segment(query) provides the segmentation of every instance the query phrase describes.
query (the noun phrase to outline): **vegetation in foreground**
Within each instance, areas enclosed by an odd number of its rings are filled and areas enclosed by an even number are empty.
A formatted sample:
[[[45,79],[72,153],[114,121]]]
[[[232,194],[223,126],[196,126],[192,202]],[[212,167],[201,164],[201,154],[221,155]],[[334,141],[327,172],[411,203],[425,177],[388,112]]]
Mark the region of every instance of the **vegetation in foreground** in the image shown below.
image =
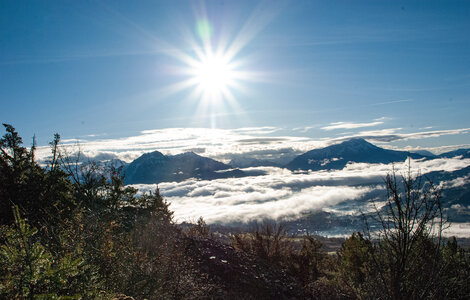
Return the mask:
[[[107,299],[131,297],[138,299],[428,299],[467,299],[470,295],[470,265],[469,252],[460,247],[454,239],[445,242],[441,236],[445,223],[440,201],[440,188],[409,174],[398,179],[393,172],[386,179],[387,195],[385,207],[377,210],[376,217],[381,230],[369,230],[367,226],[364,233],[356,233],[346,239],[339,251],[333,255],[326,253],[318,240],[309,235],[297,237],[290,236],[282,225],[265,223],[251,231],[232,235],[228,242],[216,238],[201,218],[195,226],[183,227],[175,224],[169,207],[158,191],[138,196],[135,189],[124,186],[119,170],[91,163],[82,165],[71,157],[62,155],[59,145],[60,138],[57,134],[51,144],[52,157],[46,167],[39,167],[34,158],[35,145],[28,149],[23,146],[21,138],[12,126],[4,124],[6,131],[0,143],[0,299]]]

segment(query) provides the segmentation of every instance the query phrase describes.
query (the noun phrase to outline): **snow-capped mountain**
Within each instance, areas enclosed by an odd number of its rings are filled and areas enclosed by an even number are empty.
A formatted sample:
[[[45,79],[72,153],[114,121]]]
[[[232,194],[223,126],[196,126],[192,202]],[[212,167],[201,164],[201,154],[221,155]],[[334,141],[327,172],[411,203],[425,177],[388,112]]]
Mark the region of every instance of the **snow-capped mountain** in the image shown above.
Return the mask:
[[[401,151],[390,150],[381,148],[374,145],[361,138],[354,138],[344,142],[319,149],[315,149],[298,156],[285,166],[291,170],[317,170],[340,169],[344,168],[348,162],[379,163],[388,163],[400,161],[404,161],[409,156],[416,159],[428,157],[420,154]]]

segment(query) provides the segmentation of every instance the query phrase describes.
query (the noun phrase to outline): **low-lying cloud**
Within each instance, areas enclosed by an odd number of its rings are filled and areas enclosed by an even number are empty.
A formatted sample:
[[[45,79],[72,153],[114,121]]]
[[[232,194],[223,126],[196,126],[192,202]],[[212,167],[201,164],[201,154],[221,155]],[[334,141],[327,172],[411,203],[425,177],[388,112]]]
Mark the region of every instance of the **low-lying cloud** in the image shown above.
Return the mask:
[[[393,168],[398,175],[407,173],[408,167],[408,161],[392,164],[376,164],[354,163],[349,164],[342,170],[298,173],[274,167],[250,168],[266,172],[266,175],[205,181],[193,179],[178,183],[162,183],[158,185],[164,197],[170,202],[177,221],[193,221],[202,216],[208,223],[250,222],[265,219],[286,220],[295,219],[306,213],[314,211],[334,211],[333,207],[341,203],[349,203],[358,213],[360,208],[367,211],[367,207],[359,207],[362,202],[356,200],[373,198],[385,196],[383,179]],[[411,160],[412,170],[419,170],[423,174],[436,171],[446,171],[450,172],[470,166],[470,159],[451,158],[453,159],[438,159],[426,161],[418,160]],[[155,189],[157,185],[133,185],[142,192]],[[462,183],[456,180],[449,183],[453,185]]]

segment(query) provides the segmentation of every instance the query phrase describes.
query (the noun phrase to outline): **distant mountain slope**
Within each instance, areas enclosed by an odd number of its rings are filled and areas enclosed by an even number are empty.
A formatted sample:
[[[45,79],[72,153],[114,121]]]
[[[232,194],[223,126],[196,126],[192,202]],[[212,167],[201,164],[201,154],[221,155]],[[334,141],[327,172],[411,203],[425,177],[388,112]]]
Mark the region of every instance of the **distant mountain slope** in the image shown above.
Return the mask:
[[[144,184],[172,181],[181,181],[190,178],[206,179],[206,180],[219,178],[238,177],[246,176],[244,172],[238,169],[233,170],[231,166],[212,159],[200,156],[192,152],[189,152],[173,156],[169,155],[167,156],[157,151],[144,154],[129,164],[124,170],[125,178],[125,184],[129,184],[146,183]]]
[[[464,158],[470,158],[470,149],[459,149],[457,150],[448,152],[440,154],[439,157],[447,158],[451,158],[457,156],[461,156]]]
[[[415,153],[431,158],[437,158],[438,156],[434,154],[429,151],[425,150],[414,150],[409,152]]]
[[[349,162],[378,163],[388,163],[392,162],[403,161],[409,156],[416,159],[428,157],[423,155],[415,153],[411,153],[403,151],[399,151],[389,150],[378,147],[360,138],[355,138],[345,142],[319,149],[315,149],[298,156],[288,164],[285,167],[291,170],[317,170],[342,169]]]

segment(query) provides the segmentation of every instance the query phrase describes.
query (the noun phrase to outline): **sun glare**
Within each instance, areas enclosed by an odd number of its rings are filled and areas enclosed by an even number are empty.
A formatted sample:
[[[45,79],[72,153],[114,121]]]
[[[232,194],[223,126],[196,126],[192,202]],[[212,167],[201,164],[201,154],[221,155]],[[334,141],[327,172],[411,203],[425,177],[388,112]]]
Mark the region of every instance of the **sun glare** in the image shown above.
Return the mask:
[[[246,94],[249,89],[248,85],[253,82],[265,80],[266,73],[253,71],[252,57],[240,57],[240,53],[245,47],[267,23],[266,17],[255,18],[258,14],[253,14],[253,20],[261,20],[257,22],[248,22],[241,27],[240,31],[232,36],[215,23],[210,22],[205,13],[201,12],[193,30],[183,30],[184,36],[187,46],[182,50],[165,43],[166,53],[179,61],[179,65],[171,68],[175,75],[179,76],[180,80],[167,87],[163,92],[169,94],[188,91],[185,100],[185,108],[194,110],[195,118],[210,119],[211,127],[216,127],[218,121],[227,122],[225,116],[229,114],[241,115],[242,110],[237,98]]]
[[[219,95],[229,88],[235,78],[234,70],[229,60],[225,58],[221,55],[217,55],[209,53],[209,54],[201,58],[194,67],[193,73],[195,81],[204,94],[215,96]]]
[[[191,90],[188,99],[197,100],[201,109],[210,109],[211,113],[223,113],[222,109],[230,109],[234,110],[239,108],[234,92],[244,92],[243,82],[254,80],[254,73],[244,69],[246,62],[235,57],[244,46],[243,42],[236,42],[241,39],[238,35],[230,45],[226,42],[230,39],[228,36],[214,37],[216,31],[209,20],[202,18],[196,24],[194,31],[195,35],[187,34],[186,38],[189,43],[188,52],[183,52],[173,47],[171,54],[183,63],[180,68],[176,68],[177,72],[186,78],[176,83],[168,88],[169,93],[178,92],[184,90]]]

